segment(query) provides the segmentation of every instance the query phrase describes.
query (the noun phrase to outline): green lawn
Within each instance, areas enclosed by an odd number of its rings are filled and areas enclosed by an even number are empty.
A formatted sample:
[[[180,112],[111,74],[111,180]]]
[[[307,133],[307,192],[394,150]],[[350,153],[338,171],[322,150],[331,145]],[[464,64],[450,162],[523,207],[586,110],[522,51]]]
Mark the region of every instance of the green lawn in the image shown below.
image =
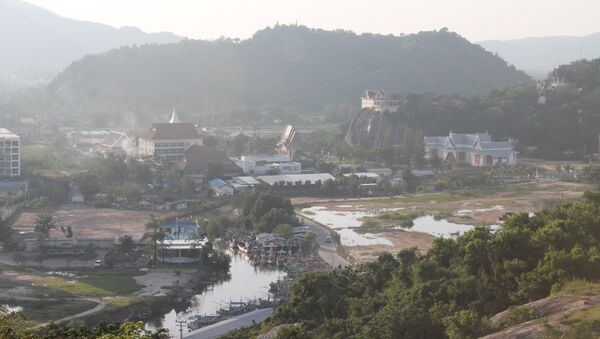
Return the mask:
[[[45,276],[40,276],[32,279],[35,285],[55,290],[64,294],[79,297],[103,297],[134,292],[142,288],[136,282],[133,274],[117,271],[112,274],[105,272],[94,273],[86,270],[86,277],[79,279],[66,279],[61,277]]]

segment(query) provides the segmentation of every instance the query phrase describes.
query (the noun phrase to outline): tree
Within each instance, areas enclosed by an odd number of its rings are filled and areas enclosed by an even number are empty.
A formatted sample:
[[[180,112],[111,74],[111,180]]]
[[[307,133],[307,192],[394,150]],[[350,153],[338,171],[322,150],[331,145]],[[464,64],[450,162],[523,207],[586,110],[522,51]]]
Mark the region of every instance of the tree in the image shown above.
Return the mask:
[[[406,168],[402,171],[402,173],[403,185],[405,190],[410,193],[414,193],[416,189],[418,182],[417,178],[414,176],[410,167]]]
[[[121,262],[121,266],[124,268],[125,262],[132,260],[132,254],[134,253],[135,243],[132,238],[132,237],[128,235],[123,235],[125,236],[120,237],[116,249],[120,256]]]
[[[22,250],[18,250],[13,253],[13,259],[17,265],[21,265],[25,262],[26,258],[23,251]]]
[[[293,235],[294,234],[293,229],[293,227],[289,224],[279,224],[274,228],[272,233],[280,235],[285,237],[289,237]]]
[[[148,221],[145,226],[146,231],[144,237],[147,241],[150,246],[152,253],[152,257],[154,265],[156,265],[158,258],[158,242],[163,241],[166,236],[160,226],[161,221],[155,217],[157,216],[151,215]]]
[[[89,245],[85,247],[82,255],[82,259],[84,262],[84,266],[88,267],[87,266],[87,262],[96,258],[97,256],[96,250],[92,244],[89,244]]]
[[[49,250],[48,246],[43,242],[39,244],[37,252],[34,257],[34,260],[39,263],[40,267],[43,267],[43,263],[47,257]]]
[[[57,224],[54,220],[53,215],[45,213],[47,214],[42,214],[38,215],[34,223],[34,231],[37,235],[39,240],[44,241],[49,237],[50,231],[57,228]]]

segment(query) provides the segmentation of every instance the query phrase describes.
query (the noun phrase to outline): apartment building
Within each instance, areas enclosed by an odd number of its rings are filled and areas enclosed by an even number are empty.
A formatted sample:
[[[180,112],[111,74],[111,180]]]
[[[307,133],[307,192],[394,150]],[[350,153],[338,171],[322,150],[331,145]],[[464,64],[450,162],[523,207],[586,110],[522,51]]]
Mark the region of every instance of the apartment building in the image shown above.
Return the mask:
[[[0,177],[15,177],[21,175],[20,160],[20,137],[5,128],[0,128]]]

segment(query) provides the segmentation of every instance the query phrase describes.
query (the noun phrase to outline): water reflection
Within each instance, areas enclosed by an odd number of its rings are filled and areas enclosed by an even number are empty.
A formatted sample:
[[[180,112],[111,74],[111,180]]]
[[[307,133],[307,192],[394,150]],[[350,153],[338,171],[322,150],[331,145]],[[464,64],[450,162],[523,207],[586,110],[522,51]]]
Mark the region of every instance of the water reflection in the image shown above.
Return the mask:
[[[171,335],[178,334],[178,329],[176,320],[187,320],[188,317],[195,314],[208,315],[215,314],[218,309],[225,306],[231,301],[247,301],[248,299],[261,298],[266,299],[268,295],[269,284],[284,276],[286,274],[278,270],[256,267],[252,266],[246,256],[230,254],[232,258],[230,271],[231,279],[217,283],[201,294],[196,295],[192,298],[190,307],[184,312],[177,312],[173,309],[161,319],[157,319],[154,323],[147,326],[150,328],[162,327],[168,329]]]

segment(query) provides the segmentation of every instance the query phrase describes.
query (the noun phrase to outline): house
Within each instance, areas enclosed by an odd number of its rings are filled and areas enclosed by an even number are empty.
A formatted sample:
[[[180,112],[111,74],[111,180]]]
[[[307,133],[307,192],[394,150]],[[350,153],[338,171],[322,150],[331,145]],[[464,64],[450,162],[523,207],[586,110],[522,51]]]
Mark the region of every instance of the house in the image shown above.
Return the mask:
[[[193,145],[203,145],[203,139],[201,130],[192,123],[180,123],[174,111],[170,123],[154,123],[150,128],[137,131],[138,141],[138,157],[149,157],[156,156],[161,157],[172,163],[182,159],[185,152]]]
[[[425,157],[428,159],[439,159],[444,162],[450,163],[467,164],[475,166],[517,165],[517,152],[514,150],[513,141],[492,141],[490,133],[462,134],[450,132],[448,136],[441,136],[425,137]]]
[[[183,154],[181,159],[176,163],[178,169],[199,183],[203,183],[212,178],[207,178],[207,175],[210,175],[211,166],[214,166],[221,171],[220,176],[225,177],[231,177],[241,175],[244,171],[230,159],[223,152],[211,147],[199,145],[196,144],[189,147]]]
[[[246,176],[240,177],[234,177],[227,182],[234,187],[234,193],[238,194],[239,193],[250,192],[254,190],[256,186],[262,184],[257,180],[252,177]]]
[[[137,154],[137,147],[134,140],[124,133],[116,131],[112,131],[98,144],[97,149],[100,153],[105,155],[110,154],[133,155]]]
[[[208,181],[210,189],[214,191],[217,196],[230,196],[235,194],[235,190],[233,186],[229,183],[217,178]]]
[[[378,112],[388,111],[393,112],[397,111],[399,104],[399,100],[389,99],[387,98],[383,90],[366,90],[361,98],[361,109],[369,109]]]
[[[201,231],[200,227],[196,219],[192,218],[177,218],[161,224],[160,228],[165,237],[159,244],[159,255],[162,262],[177,264],[190,263],[196,261],[198,257],[197,252],[200,247],[206,242],[202,240],[199,240]]]
[[[282,163],[270,163],[258,166],[255,166],[252,172],[256,175],[282,174],[300,174],[302,171],[300,162],[286,162]]]
[[[277,153],[280,155],[288,155],[290,159],[293,159],[294,153],[298,150],[299,146],[299,139],[298,134],[296,128],[292,125],[288,125],[281,136],[279,141],[276,146]]]
[[[369,168],[365,171],[369,173],[374,173],[382,177],[390,177],[394,174],[393,173],[392,169],[388,168]]]
[[[0,177],[17,177],[21,175],[21,152],[20,137],[5,128],[0,128]]]
[[[255,174],[255,167],[265,166],[267,164],[271,165],[280,164],[286,163],[291,161],[290,154],[284,154],[282,155],[243,155],[238,159],[232,159],[238,166],[242,168],[244,174]]]

